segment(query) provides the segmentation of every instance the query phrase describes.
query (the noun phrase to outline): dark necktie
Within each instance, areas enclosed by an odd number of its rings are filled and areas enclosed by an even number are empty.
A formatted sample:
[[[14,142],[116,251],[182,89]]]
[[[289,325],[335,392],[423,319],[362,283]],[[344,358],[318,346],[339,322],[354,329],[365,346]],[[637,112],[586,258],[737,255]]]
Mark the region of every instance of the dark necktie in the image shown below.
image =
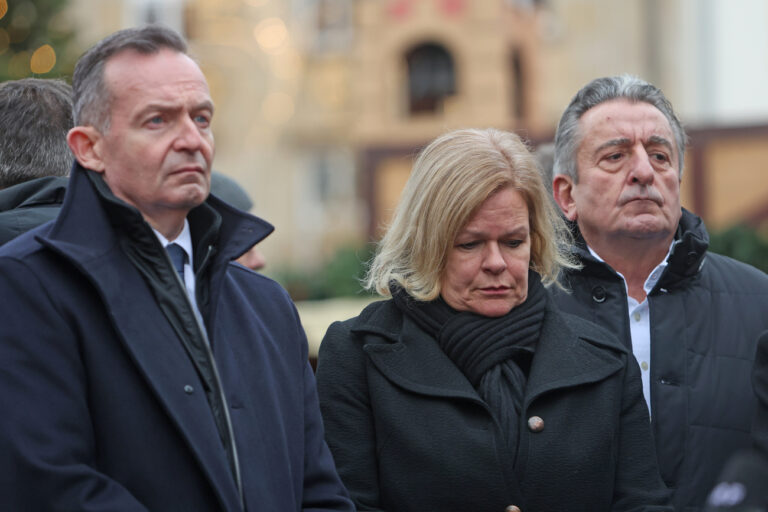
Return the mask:
[[[183,284],[185,282],[184,277],[184,265],[188,256],[181,246],[175,243],[170,243],[165,248],[168,253],[171,260]]]

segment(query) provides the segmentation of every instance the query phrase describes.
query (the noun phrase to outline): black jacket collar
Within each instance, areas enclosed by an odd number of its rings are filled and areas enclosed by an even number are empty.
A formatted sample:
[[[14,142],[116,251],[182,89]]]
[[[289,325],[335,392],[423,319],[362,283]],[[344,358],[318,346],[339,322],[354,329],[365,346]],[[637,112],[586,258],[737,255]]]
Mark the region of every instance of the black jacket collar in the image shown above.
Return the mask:
[[[65,195],[68,179],[64,177],[44,177],[28,181],[0,190],[0,212],[8,211],[19,208],[61,204]]]
[[[709,243],[709,235],[701,218],[683,208],[682,213],[675,236],[675,243],[672,248],[668,261],[668,265],[655,288],[671,288],[683,281],[698,274],[704,264]],[[595,275],[609,274],[615,277],[615,271],[608,265],[595,259],[590,252],[584,239],[575,223],[569,223],[575,239],[574,252],[585,265],[583,272]]]
[[[86,169],[75,162],[71,175],[61,212],[46,238],[63,243],[82,257],[104,254],[116,243],[118,234],[124,234],[152,244],[156,237],[138,210],[115,196],[98,173]],[[208,251],[200,250],[206,245],[217,245],[217,260],[224,262],[237,258],[271,233],[274,228],[265,221],[234,208],[213,196],[209,196],[204,203],[190,211],[189,218],[196,258],[201,257]]]

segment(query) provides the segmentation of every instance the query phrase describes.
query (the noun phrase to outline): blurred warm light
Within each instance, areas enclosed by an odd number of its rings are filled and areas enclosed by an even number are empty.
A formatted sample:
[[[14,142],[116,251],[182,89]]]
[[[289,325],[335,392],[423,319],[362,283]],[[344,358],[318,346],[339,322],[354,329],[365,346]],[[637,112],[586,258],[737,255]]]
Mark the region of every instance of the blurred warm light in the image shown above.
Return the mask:
[[[30,63],[31,71],[36,74],[45,74],[52,70],[56,62],[56,55],[54,50],[50,45],[46,44],[37,49],[32,55]]]
[[[14,78],[23,78],[29,75],[30,71],[29,63],[30,61],[30,54],[26,51],[21,51],[11,57],[8,64],[8,73]]]
[[[255,7],[259,7],[263,6],[267,4],[269,0],[246,0],[247,4]]]
[[[4,28],[0,28],[0,56],[8,50],[10,43],[10,37],[8,33]]]
[[[0,19],[2,19],[5,15],[7,13],[8,9],[7,1],[5,0],[0,0]]]
[[[297,79],[301,70],[301,56],[295,50],[289,49],[285,53],[281,54],[279,58],[275,58],[272,64],[272,70],[275,76],[279,79],[289,81]]]
[[[294,112],[294,102],[290,95],[283,92],[272,92],[265,97],[262,103],[261,109],[263,118],[268,122],[272,124],[282,124],[288,121],[292,116]]]
[[[262,49],[269,53],[274,53],[281,50],[283,46],[288,40],[288,31],[283,21],[279,18],[268,18],[259,23],[254,29],[254,37]]]

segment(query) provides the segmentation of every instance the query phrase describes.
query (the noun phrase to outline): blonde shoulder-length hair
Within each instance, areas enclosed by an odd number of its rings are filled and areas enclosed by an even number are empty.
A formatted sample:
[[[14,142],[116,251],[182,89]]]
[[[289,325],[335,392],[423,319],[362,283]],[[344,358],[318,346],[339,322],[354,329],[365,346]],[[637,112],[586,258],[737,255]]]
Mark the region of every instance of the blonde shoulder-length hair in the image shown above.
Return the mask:
[[[578,268],[570,253],[571,234],[548,194],[535,158],[517,134],[495,129],[464,129],[446,133],[432,142],[419,154],[394,213],[393,220],[379,243],[364,283],[367,289],[388,297],[390,284],[395,281],[410,295],[421,301],[435,300],[441,292],[441,279],[448,253],[457,235],[482,203],[500,189],[511,187],[521,193],[528,207],[531,239],[531,253],[530,268],[539,273],[545,286],[557,282],[561,268]]]

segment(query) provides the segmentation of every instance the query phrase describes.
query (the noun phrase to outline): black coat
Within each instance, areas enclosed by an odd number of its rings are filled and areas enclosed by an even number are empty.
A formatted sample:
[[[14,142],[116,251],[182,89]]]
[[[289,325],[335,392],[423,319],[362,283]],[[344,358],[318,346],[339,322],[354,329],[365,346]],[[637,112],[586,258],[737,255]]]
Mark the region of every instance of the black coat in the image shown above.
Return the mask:
[[[561,511],[634,511],[667,510],[668,493],[659,478],[637,363],[614,338],[590,323],[548,309],[531,368],[524,400],[517,461],[510,460],[503,448],[503,437],[485,402],[433,339],[400,312],[391,300],[371,304],[356,318],[332,325],[320,346],[317,379],[327,438],[340,474],[360,510],[498,512],[513,504],[528,512]],[[513,503],[508,485],[517,478],[526,503]],[[533,432],[527,421],[535,415],[543,419],[543,430]]]
[[[666,484],[674,490],[673,502],[677,510],[686,512],[700,510],[724,463],[736,451],[750,446],[750,430],[755,404],[750,378],[757,337],[768,328],[768,276],[752,267],[723,256],[707,252],[709,237],[700,218],[683,209],[675,244],[663,274],[648,296],[651,326],[651,400],[652,424],[661,474]],[[566,275],[565,281],[572,294],[555,292],[555,300],[560,308],[606,328],[630,349],[631,341],[626,289],[622,279],[608,265],[593,259],[581,238],[575,249],[584,266],[583,270]]]
[[[35,227],[55,218],[58,214],[65,195],[68,178],[60,177],[44,177],[25,182],[0,190],[0,245]]]

